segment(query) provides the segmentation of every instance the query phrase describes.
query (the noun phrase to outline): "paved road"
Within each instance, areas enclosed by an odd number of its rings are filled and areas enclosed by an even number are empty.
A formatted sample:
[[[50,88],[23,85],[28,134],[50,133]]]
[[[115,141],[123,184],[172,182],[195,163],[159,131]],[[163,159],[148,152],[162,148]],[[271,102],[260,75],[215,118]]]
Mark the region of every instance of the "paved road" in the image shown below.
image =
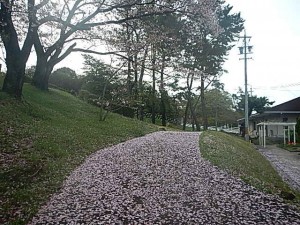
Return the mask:
[[[300,213],[294,208],[285,204],[279,199],[258,191],[215,167],[200,157],[199,150],[199,133],[165,132],[158,132],[147,136],[131,140],[99,151],[88,158],[83,165],[79,167],[69,176],[60,192],[54,195],[33,220],[30,224],[165,224],[283,224],[296,225],[300,224]]]
[[[284,180],[291,186],[295,189],[299,191],[300,191],[300,153],[298,152],[290,152],[286,150],[277,147],[273,145],[269,146],[266,146],[268,147],[260,149],[259,150],[272,164]]]

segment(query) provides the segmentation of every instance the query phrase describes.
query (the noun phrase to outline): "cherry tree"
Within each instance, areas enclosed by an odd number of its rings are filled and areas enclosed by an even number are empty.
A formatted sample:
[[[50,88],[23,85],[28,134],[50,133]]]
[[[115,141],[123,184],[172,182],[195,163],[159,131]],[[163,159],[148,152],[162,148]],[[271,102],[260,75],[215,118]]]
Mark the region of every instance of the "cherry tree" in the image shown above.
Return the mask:
[[[37,55],[37,68],[33,80],[33,84],[39,88],[44,90],[48,90],[48,80],[52,70],[55,65],[69,55],[71,52],[78,51],[103,54],[111,54],[111,52],[104,53],[94,49],[85,47],[78,47],[78,42],[83,43],[83,41],[90,44],[93,39],[101,42],[105,42],[105,33],[103,32],[104,28],[111,29],[113,25],[123,24],[127,21],[131,20],[135,20],[152,15],[174,11],[174,10],[166,5],[153,1],[129,0],[125,1],[115,0],[106,1],[92,0],[69,0],[60,5],[55,9],[54,18],[49,23],[45,23],[46,28],[44,30],[41,26],[36,34],[34,44]],[[49,33],[49,27],[55,28],[54,32],[51,31],[53,41],[48,39],[49,35],[45,35],[45,31]],[[161,8],[160,10],[153,10],[147,6],[154,5],[160,4]],[[117,12],[124,10],[131,12],[126,15],[121,16]]]
[[[78,39],[90,39],[86,34],[93,32],[93,28],[113,24],[119,24],[129,19],[136,19],[149,14],[159,13],[159,11],[155,12],[148,12],[147,10],[136,12],[127,18],[115,18],[116,12],[121,8],[129,7],[131,8],[142,5],[146,7],[150,4],[157,4],[156,1],[129,0],[125,1],[117,0],[66,0],[62,1],[48,0],[29,0],[25,1],[15,0],[1,0],[0,19],[0,29],[1,37],[5,50],[5,56],[7,71],[2,90],[19,98],[21,97],[26,63],[30,54],[33,43],[37,53],[37,71],[34,77],[34,84],[42,89],[46,89],[48,79],[54,65],[63,59],[73,51]],[[163,11],[170,11],[170,8],[163,7]],[[21,32],[17,29],[21,27]]]
[[[90,43],[91,40],[100,40],[105,41],[106,37],[102,32],[104,28],[111,29],[115,26],[121,25],[128,21],[138,20],[155,15],[162,15],[171,13],[188,18],[198,14],[201,19],[201,24],[206,24],[211,30],[218,31],[217,17],[218,7],[216,7],[215,0],[204,0],[200,1],[192,0],[181,1],[169,0],[68,0],[61,1],[47,0],[31,0],[25,1],[11,0],[1,0],[1,38],[5,46],[7,70],[7,74],[3,86],[3,90],[18,97],[21,97],[24,78],[25,67],[33,44],[37,55],[37,61],[36,70],[33,80],[33,84],[42,89],[47,89],[49,76],[54,66],[74,51],[79,51],[102,54],[111,54],[101,52],[97,49],[88,48],[85,46],[77,46],[84,40]],[[136,59],[134,66],[136,69],[138,58],[136,52],[132,52],[130,55],[124,56],[131,60]],[[152,50],[143,47],[145,61],[149,52],[156,53]],[[131,47],[126,49],[137,49],[131,42]],[[18,31],[18,25],[23,28],[21,32]],[[120,13],[125,11],[127,12],[126,16]],[[155,54],[150,55],[154,59]],[[156,38],[159,39],[158,34]]]
[[[41,10],[47,3],[47,0],[41,1],[37,4],[35,0],[22,1],[16,0],[0,0],[0,34],[5,50],[5,61],[7,70],[2,89],[4,91],[19,98],[21,97],[23,84],[24,80],[26,63],[30,54],[34,40],[34,34],[38,27],[38,21],[36,17],[37,12]]]

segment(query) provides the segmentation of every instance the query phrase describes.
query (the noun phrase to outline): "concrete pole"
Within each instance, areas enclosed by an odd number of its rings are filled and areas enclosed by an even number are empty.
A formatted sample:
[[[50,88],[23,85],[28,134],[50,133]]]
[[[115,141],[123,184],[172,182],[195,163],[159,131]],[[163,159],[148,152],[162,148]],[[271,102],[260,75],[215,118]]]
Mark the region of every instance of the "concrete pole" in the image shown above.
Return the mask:
[[[258,133],[259,146],[260,144],[261,146],[260,139],[260,126],[257,127]]]
[[[263,146],[263,126],[260,126],[261,138],[260,136],[261,140],[261,146]]]
[[[283,126],[284,140],[284,145],[286,145],[286,141],[285,132],[285,126]]]
[[[245,83],[245,140],[248,141],[249,141],[249,127],[248,108],[248,92],[247,85],[248,87],[247,74],[247,41],[246,30],[244,33],[244,65]]]
[[[295,125],[293,125],[293,132],[294,130],[293,134],[294,136],[294,140],[293,144],[296,145],[296,132]]]
[[[266,146],[266,134],[265,129],[266,127],[264,123],[263,128],[263,143],[264,149]]]

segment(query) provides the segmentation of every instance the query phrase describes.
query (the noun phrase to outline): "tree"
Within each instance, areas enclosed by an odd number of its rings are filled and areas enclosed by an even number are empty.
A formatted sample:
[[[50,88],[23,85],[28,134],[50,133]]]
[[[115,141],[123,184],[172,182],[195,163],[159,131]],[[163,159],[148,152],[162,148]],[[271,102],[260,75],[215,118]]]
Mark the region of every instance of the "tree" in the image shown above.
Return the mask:
[[[78,77],[75,71],[69,68],[65,67],[61,68],[60,68],[53,72],[50,76],[49,83],[63,89],[72,93],[79,93],[79,91],[81,87],[83,78]]]
[[[243,27],[243,19],[241,19],[240,14],[231,14],[232,7],[226,4],[219,13],[218,15],[222,31],[217,38],[210,38],[210,36],[206,29],[203,31],[204,37],[204,42],[202,54],[201,53],[200,58],[199,65],[203,72],[201,74],[201,84],[200,88],[201,92],[201,104],[203,120],[204,129],[207,129],[208,123],[206,108],[205,89],[223,72],[222,66],[227,56],[229,50],[233,47],[232,43],[238,34],[242,31]],[[208,79],[208,85],[204,83]]]
[[[255,95],[248,97],[248,108],[249,112],[248,116],[250,116],[254,111],[258,113],[262,113],[263,112],[272,105],[274,104],[274,101],[270,101],[267,97],[258,97]],[[234,102],[234,106],[236,110],[240,112],[244,112],[245,102],[245,95],[241,88],[240,88],[238,93],[237,94],[233,94],[232,97]]]
[[[182,25],[177,15],[163,15],[158,17],[158,26],[163,30],[164,42],[159,42],[157,48],[160,55],[161,62],[160,65],[160,70],[159,89],[161,98],[160,99],[162,122],[162,126],[166,126],[167,118],[167,106],[168,94],[166,88],[166,80],[171,76],[166,74],[165,75],[165,71],[172,66],[173,62],[172,61],[178,54],[179,48],[177,48],[180,41],[180,33]]]
[[[5,59],[7,70],[3,85],[2,90],[18,98],[21,98],[25,74],[26,63],[30,54],[33,43],[33,34],[38,28],[36,16],[37,11],[43,7],[46,1],[41,1],[40,4],[35,4],[35,0],[30,0],[26,1],[27,5],[21,1],[16,1],[2,0],[0,4],[0,31],[1,39],[3,43],[5,50],[6,54]],[[14,24],[23,24],[24,26],[25,33],[21,31],[22,35],[18,31],[18,26]],[[22,39],[22,43],[20,43],[19,39]],[[26,21],[25,24],[21,21]],[[20,37],[23,35],[23,38]]]
[[[1,0],[0,19],[0,34],[6,53],[7,73],[3,85],[2,90],[19,98],[21,97],[24,80],[26,63],[28,59],[32,46],[34,43],[37,54],[36,74],[41,74],[34,76],[33,83],[42,89],[46,89],[48,85],[48,80],[54,65],[58,63],[73,51],[86,51],[86,48],[79,48],[75,49],[76,40],[81,39],[94,39],[89,36],[83,36],[92,32],[94,27],[104,26],[111,24],[120,24],[129,19],[136,19],[154,14],[174,11],[175,10],[167,6],[174,1],[153,1],[129,0],[125,1],[117,0],[104,1],[92,0],[74,0],[62,1],[40,0],[37,4],[35,0],[20,1],[16,0],[12,1],[8,0]],[[143,6],[145,7],[142,11],[138,11],[126,19],[122,18],[116,19],[114,16],[120,8],[129,7],[133,8],[133,12],[137,7]],[[156,11],[149,12],[146,10],[148,5],[153,3],[157,4]],[[54,42],[49,43],[49,37],[53,37]],[[103,18],[109,19],[103,22]]]
[[[83,84],[81,89],[86,90],[98,96],[102,96],[104,98],[108,100],[112,100],[117,102],[119,97],[119,92],[121,95],[121,90],[119,86],[121,86],[117,72],[119,71],[118,69],[114,70],[111,66],[106,64],[100,60],[96,58],[89,55],[84,55],[84,72],[85,76],[83,79]]]
[[[142,92],[143,84],[143,78],[145,73],[151,76],[152,82],[152,97],[153,101],[152,108],[152,122],[155,123],[156,116],[155,103],[157,89],[159,90],[161,98],[160,99],[162,125],[166,125],[165,97],[167,93],[165,82],[167,78],[167,71],[174,67],[175,58],[180,57],[177,53],[181,51],[178,44],[181,33],[186,33],[190,34],[192,30],[189,26],[185,27],[187,32],[183,31],[180,26],[182,20],[187,17],[192,19],[195,15],[199,19],[196,23],[204,24],[212,30],[217,30],[218,25],[216,17],[216,13],[218,6],[214,5],[214,1],[208,0],[202,1],[189,0],[185,1],[167,1],[172,9],[179,8],[175,13],[161,14],[156,14],[150,17],[144,18],[139,21],[126,21],[126,25],[117,30],[115,37],[111,41],[114,48],[125,53],[127,62],[127,81],[128,93],[131,95],[134,89],[134,100],[140,102],[144,99],[138,99],[137,96],[143,96]],[[131,9],[121,10],[121,17],[126,17],[126,15],[131,13]],[[151,6],[149,3],[149,9],[160,10],[154,2]],[[158,4],[167,5],[165,1],[157,1]]]
[[[200,125],[197,121],[196,112],[200,100],[202,117],[202,123],[205,129],[207,129],[208,123],[205,94],[205,90],[218,79],[219,76],[224,72],[222,67],[229,50],[233,47],[232,43],[243,28],[243,21],[240,16],[240,14],[231,13],[232,7],[228,5],[223,5],[224,1],[215,1],[215,7],[219,9],[217,14],[218,18],[219,31],[213,30],[205,24],[200,23],[201,17],[197,17],[187,18],[184,22],[184,27],[192,28],[192,31],[184,32],[182,40],[182,55],[179,66],[181,71],[188,74],[184,76],[192,80],[187,82],[187,105],[190,109],[193,119],[196,123],[197,129],[200,129]],[[194,84],[193,80],[199,79],[200,83],[198,90],[200,90],[199,98],[200,99],[193,104],[191,104],[191,92],[194,88],[192,85]],[[187,108],[186,112],[190,111]]]
[[[100,108],[100,120],[104,121],[109,111],[115,111],[127,116],[131,113],[132,109],[129,109],[127,102],[126,93],[126,89],[124,83],[120,78],[118,74],[123,66],[116,68],[112,67],[112,65],[108,65],[97,59],[89,55],[84,55],[85,75],[86,75],[83,79],[82,89],[80,92],[80,94],[87,91],[92,94],[91,99],[87,99],[92,103],[98,105]],[[130,113],[124,111],[128,109]]]
[[[233,105],[231,95],[227,92],[221,89],[214,88],[214,89],[207,90],[205,94],[207,102],[207,110],[208,124],[211,126],[215,126],[217,127],[221,125],[231,124],[236,123],[236,122],[239,117],[239,113],[235,111]]]
[[[126,21],[135,20],[157,14],[172,12],[176,9],[170,7],[173,1],[153,1],[129,0],[125,1],[113,0],[109,1],[89,0],[75,0],[71,1],[66,1],[61,5],[57,5],[57,8],[53,9],[56,16],[53,19],[51,16],[51,23],[45,23],[46,26],[50,26],[55,28],[56,32],[52,34],[58,36],[51,42],[42,37],[48,36],[44,34],[46,28],[42,29],[34,34],[35,40],[34,45],[37,55],[37,60],[36,71],[33,80],[33,85],[43,90],[47,90],[48,86],[48,80],[54,66],[68,56],[71,52],[80,51],[87,53],[112,54],[111,52],[98,52],[84,46],[74,48],[78,45],[78,40],[85,41],[89,43],[93,40],[104,41],[101,36],[107,35],[104,32],[104,27],[110,27],[109,29],[114,28],[108,25],[117,25],[124,24]],[[124,10],[130,12],[124,15],[119,13],[118,12]],[[150,5],[155,5],[154,9],[148,6]]]

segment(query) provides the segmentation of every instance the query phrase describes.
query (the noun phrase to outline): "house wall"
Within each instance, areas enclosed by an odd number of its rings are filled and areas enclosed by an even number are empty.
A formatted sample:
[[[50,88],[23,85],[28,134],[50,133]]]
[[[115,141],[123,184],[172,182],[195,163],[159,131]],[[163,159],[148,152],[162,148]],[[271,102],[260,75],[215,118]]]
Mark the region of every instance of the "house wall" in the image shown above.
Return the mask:
[[[283,134],[284,127],[282,126],[269,125],[271,126],[267,126],[267,136],[272,137],[283,137],[284,132]],[[291,127],[290,129],[292,129]]]
[[[300,117],[300,114],[287,114],[281,113],[283,114],[267,114],[262,117],[256,118],[251,118],[251,120],[249,122],[249,132],[250,136],[257,136],[258,134],[257,128],[257,124],[261,122],[297,122],[297,118]],[[266,136],[271,137],[282,137],[284,136],[283,129],[284,131],[284,127],[283,126],[279,126],[271,125],[266,127]],[[290,127],[291,130],[294,128]]]

